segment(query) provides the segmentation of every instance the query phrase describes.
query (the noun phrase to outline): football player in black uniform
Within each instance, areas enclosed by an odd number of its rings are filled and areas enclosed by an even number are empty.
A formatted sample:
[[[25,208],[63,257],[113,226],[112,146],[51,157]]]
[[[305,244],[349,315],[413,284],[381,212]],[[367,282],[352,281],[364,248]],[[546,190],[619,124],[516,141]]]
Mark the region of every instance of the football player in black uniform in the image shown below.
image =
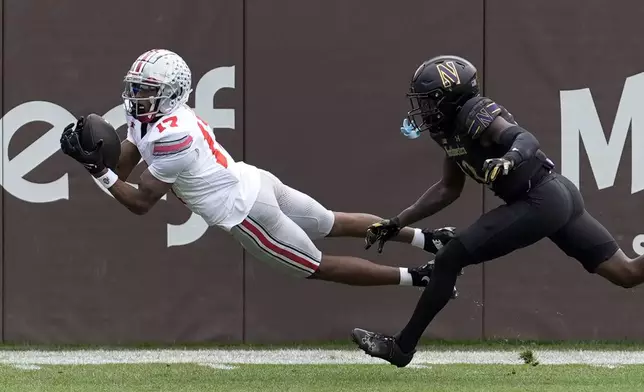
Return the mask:
[[[442,179],[429,188],[417,201],[394,218],[382,221],[369,227],[367,237],[385,241],[404,227],[440,211],[460,196],[466,176],[487,186],[506,203],[483,214],[469,227],[459,232],[437,253],[432,275],[408,324],[397,335],[389,336],[357,328],[352,331],[352,340],[369,355],[383,359],[399,367],[404,367],[412,360],[418,340],[429,324],[448,302],[460,270],[466,266],[491,260],[528,246],[546,237],[552,241],[567,255],[579,261],[588,272],[598,274],[616,285],[629,288],[644,282],[644,257],[631,259],[625,255],[609,232],[586,211],[583,198],[576,186],[564,176],[553,171],[554,164],[540,149],[540,145],[536,137],[516,123],[510,113],[491,99],[480,95],[476,68],[466,59],[455,56],[439,56],[425,62],[415,71],[408,95],[413,107],[403,125],[402,132],[413,139],[425,130],[445,151]]]

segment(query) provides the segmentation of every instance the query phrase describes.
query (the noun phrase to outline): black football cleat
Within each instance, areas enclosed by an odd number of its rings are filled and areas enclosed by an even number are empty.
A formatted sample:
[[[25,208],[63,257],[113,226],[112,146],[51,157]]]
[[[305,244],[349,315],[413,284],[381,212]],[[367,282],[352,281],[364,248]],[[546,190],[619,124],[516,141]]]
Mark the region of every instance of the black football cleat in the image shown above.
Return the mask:
[[[414,268],[410,268],[408,270],[412,277],[412,282],[413,286],[418,287],[426,287],[431,277],[434,266],[434,260],[430,260],[429,262],[419,267]],[[458,290],[454,286],[452,296],[451,298],[454,299],[458,297]],[[459,276],[463,274],[463,270],[461,269]]]
[[[352,340],[367,354],[373,357],[382,359],[400,368],[409,364],[413,358],[416,349],[409,353],[403,353],[396,341],[394,337],[388,336],[358,328],[354,328],[351,334]]]

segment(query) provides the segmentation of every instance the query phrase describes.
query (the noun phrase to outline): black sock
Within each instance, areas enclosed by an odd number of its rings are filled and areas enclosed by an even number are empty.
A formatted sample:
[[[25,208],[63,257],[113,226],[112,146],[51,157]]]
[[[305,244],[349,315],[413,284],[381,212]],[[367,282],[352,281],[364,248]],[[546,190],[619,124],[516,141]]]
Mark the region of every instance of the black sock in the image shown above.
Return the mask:
[[[412,351],[416,346],[426,328],[432,320],[443,308],[447,304],[451,297],[460,268],[454,268],[437,265],[434,269],[430,280],[419,300],[412,316],[408,323],[401,332],[397,341],[399,346],[403,352],[408,353]]]

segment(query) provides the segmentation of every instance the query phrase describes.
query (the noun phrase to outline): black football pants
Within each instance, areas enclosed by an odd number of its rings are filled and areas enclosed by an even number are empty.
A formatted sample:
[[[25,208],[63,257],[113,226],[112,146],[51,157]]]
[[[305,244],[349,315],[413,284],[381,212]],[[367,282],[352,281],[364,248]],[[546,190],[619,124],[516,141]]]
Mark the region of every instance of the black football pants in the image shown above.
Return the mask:
[[[527,246],[547,237],[569,256],[578,260],[588,272],[594,272],[599,264],[613,256],[618,249],[617,243],[607,230],[585,210],[583,199],[577,187],[566,178],[556,173],[550,173],[537,182],[534,187],[518,199],[498,207],[484,214],[468,228],[460,232],[437,253],[431,278],[419,300],[415,310],[407,325],[396,338],[401,349],[405,352],[410,352],[414,349],[427,326],[449,301],[459,271],[465,266],[480,263],[500,257]]]
[[[465,265],[475,264],[500,257],[527,246],[547,237],[569,256],[579,261],[588,272],[594,272],[598,265],[610,258],[618,249],[617,243],[609,232],[585,210],[584,201],[577,187],[565,177],[557,173],[551,173],[546,176],[520,199],[500,206],[484,214],[470,226],[456,236],[469,255],[460,255],[468,260],[458,260]],[[450,258],[449,248],[441,256]],[[438,254],[436,264],[440,258]],[[454,262],[452,259],[445,262]]]

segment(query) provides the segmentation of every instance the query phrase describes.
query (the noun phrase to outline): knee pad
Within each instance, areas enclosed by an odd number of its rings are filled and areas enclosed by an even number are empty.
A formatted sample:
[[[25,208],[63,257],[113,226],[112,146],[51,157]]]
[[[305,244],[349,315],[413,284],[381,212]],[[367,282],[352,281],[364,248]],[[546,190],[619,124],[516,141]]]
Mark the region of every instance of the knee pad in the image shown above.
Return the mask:
[[[326,209],[323,213],[320,209],[320,215],[318,223],[318,237],[321,238],[325,237],[329,235],[335,223],[335,215],[333,211]]]
[[[458,271],[459,272],[463,268],[471,264],[473,259],[458,237],[455,237],[439,250],[435,259],[435,269],[441,268]]]

